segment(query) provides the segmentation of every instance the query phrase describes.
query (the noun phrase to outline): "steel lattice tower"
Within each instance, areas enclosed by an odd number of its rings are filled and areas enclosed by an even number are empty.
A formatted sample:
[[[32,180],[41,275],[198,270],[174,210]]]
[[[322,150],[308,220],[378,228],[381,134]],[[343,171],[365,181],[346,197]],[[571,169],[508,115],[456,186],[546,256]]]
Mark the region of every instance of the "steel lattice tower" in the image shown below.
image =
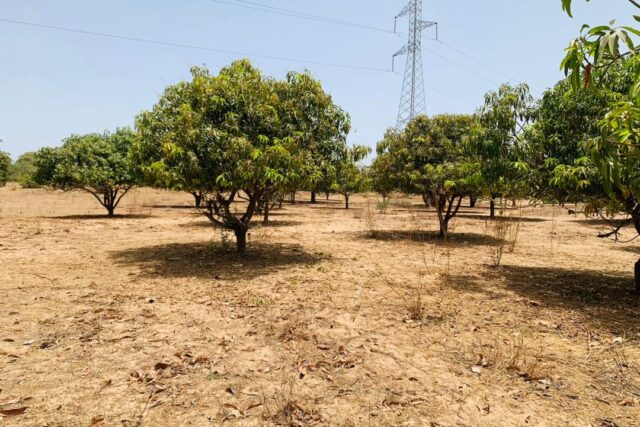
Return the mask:
[[[412,119],[418,115],[426,113],[426,100],[424,82],[422,56],[422,31],[436,25],[436,39],[437,37],[437,23],[422,20],[422,0],[411,0],[395,18],[397,23],[398,18],[409,16],[409,26],[408,43],[393,55],[394,65],[395,67],[395,58],[402,55],[407,55],[404,78],[397,123],[397,129],[403,129]]]

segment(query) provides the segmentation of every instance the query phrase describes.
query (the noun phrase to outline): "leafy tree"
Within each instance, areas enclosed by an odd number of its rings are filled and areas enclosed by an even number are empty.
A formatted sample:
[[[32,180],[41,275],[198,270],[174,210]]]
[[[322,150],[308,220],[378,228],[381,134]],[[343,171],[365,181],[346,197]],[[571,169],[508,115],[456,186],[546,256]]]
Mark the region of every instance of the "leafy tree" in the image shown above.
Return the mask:
[[[304,102],[295,102],[300,93],[290,87],[296,83],[291,73],[286,82],[264,77],[248,60],[236,62],[221,70],[218,76],[212,76],[206,68],[192,68],[192,80],[168,87],[152,111],[142,113],[136,122],[142,139],[134,151],[133,156],[144,175],[158,185],[170,187],[179,181],[185,190],[203,191],[203,212],[216,226],[233,231],[236,237],[238,252],[246,252],[246,236],[254,215],[262,205],[268,207],[273,195],[278,194],[303,180],[311,151],[305,148],[306,126],[315,119],[318,109],[312,108],[314,97]],[[326,94],[315,93],[326,99]]]
[[[358,163],[362,161],[371,151],[369,147],[358,145],[351,148],[344,147],[342,158],[334,164],[333,183],[331,189],[344,196],[345,202],[345,208],[349,209],[350,196],[354,193],[360,192],[366,190],[366,175]]]
[[[620,100],[611,104],[606,115],[599,123],[601,130],[600,135],[588,141],[587,152],[600,187],[602,198],[593,200],[589,207],[593,212],[604,213],[610,216],[620,213],[628,214],[629,219],[628,224],[633,225],[636,233],[640,233],[640,70],[635,59],[640,51],[634,38],[640,37],[640,30],[631,26],[617,27],[612,21],[609,25],[603,25],[592,28],[585,25],[580,36],[571,42],[562,63],[562,67],[576,92],[606,90],[605,82],[618,64],[627,58],[635,58],[630,61],[632,67],[633,83],[628,92],[624,94]],[[640,294],[640,259],[635,266],[636,289]],[[562,7],[570,15],[573,2],[569,0],[562,0]],[[602,236],[618,236],[622,226],[615,228],[612,232]],[[580,172],[570,168],[564,175],[569,178]],[[628,1],[640,10],[640,3],[634,0]],[[635,16],[636,21],[640,21],[640,17]]]
[[[524,139],[526,143],[522,151],[523,159],[529,166],[527,178],[532,196],[540,200],[556,201],[560,203],[585,201],[599,194],[597,175],[587,151],[585,142],[599,136],[601,131],[599,123],[605,116],[611,104],[617,102],[630,88],[633,83],[633,71],[635,67],[629,60],[623,63],[615,65],[603,80],[602,90],[596,91],[592,90],[575,92],[567,79],[561,81],[553,88],[545,92],[538,109],[535,123],[526,130]]]
[[[378,155],[388,156],[392,173],[395,178],[398,189],[404,192],[421,195],[426,204],[435,207],[439,222],[440,236],[447,237],[450,221],[457,215],[463,198],[478,193],[482,184],[479,164],[469,151],[465,142],[476,124],[474,116],[462,115],[440,115],[432,118],[421,116],[413,120],[403,132],[391,131],[387,132],[385,140],[378,144]]]
[[[488,93],[485,97],[485,103],[478,113],[478,122],[472,135],[469,139],[469,147],[477,156],[481,164],[485,191],[490,197],[490,217],[495,219],[495,198],[506,196],[513,196],[522,182],[519,177],[523,164],[518,163],[518,151],[522,142],[523,131],[534,116],[535,106],[526,84],[521,84],[515,87],[508,85],[501,86],[498,91]]]
[[[28,188],[33,187],[36,185],[33,181],[33,175],[35,172],[35,166],[34,164],[36,152],[28,152],[21,155],[13,164],[10,170],[10,180],[18,182],[24,187]]]
[[[43,148],[35,154],[34,163],[35,171],[32,178],[36,184],[66,191],[83,190],[94,196],[107,211],[110,217],[114,216],[115,210],[124,196],[131,190],[136,183],[136,176],[133,168],[128,158],[129,151],[137,137],[136,133],[129,129],[119,129],[114,133],[79,135],[74,135],[66,139],[61,147],[55,148]]]
[[[368,171],[370,188],[381,195],[383,199],[383,202],[386,202],[389,195],[395,191],[397,187],[397,183],[394,173],[391,156],[384,150],[385,144],[378,145],[377,155]],[[389,130],[385,136],[385,139],[389,139],[393,137],[390,133],[395,133],[395,130]]]
[[[9,179],[9,175],[11,164],[11,157],[7,153],[0,151],[0,186],[5,186]]]
[[[307,159],[298,181],[290,183],[290,193],[302,188],[312,191],[312,203],[316,203],[316,193],[329,191],[333,183],[331,177],[334,164],[341,160],[346,144],[346,139],[351,127],[349,115],[334,103],[330,95],[323,90],[322,85],[307,72],[303,73],[290,72],[285,81],[277,82],[277,90],[282,104],[279,109],[282,121],[287,124],[284,130],[290,137],[295,137],[299,144],[301,149],[307,153]]]

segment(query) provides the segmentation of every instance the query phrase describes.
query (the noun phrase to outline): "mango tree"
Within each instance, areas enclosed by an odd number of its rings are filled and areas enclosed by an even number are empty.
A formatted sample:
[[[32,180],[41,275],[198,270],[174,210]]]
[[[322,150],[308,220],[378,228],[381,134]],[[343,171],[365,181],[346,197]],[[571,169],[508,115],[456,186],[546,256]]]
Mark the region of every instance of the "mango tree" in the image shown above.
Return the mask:
[[[151,111],[142,113],[137,120],[137,126],[141,134],[141,139],[133,155],[147,179],[151,178],[159,185],[171,186],[174,182],[181,182],[185,189],[203,191],[202,213],[216,226],[233,231],[236,238],[238,252],[245,253],[247,245],[246,238],[253,216],[270,195],[277,194],[300,180],[310,153],[303,146],[305,132],[299,128],[299,123],[310,119],[305,114],[313,114],[314,109],[304,110],[304,102],[291,102],[290,97],[298,96],[296,91],[286,91],[286,83],[265,77],[247,61],[242,60],[222,69],[217,76],[212,76],[206,68],[192,68],[192,80],[169,87]]]
[[[8,182],[10,170],[12,162],[10,157],[7,153],[0,151],[0,186],[4,186]]]
[[[304,168],[301,172],[298,182],[292,182],[289,191],[294,194],[296,190],[303,189],[311,191],[311,202],[316,203],[316,193],[329,191],[333,183],[330,176],[335,162],[340,161],[346,146],[346,139],[350,129],[350,116],[334,103],[331,96],[323,90],[322,85],[307,72],[303,73],[290,72],[285,81],[277,82],[277,89],[280,100],[279,109],[281,120],[286,124],[282,130],[289,136],[295,138],[307,155]]]
[[[513,196],[516,191],[516,187],[522,182],[519,178],[520,172],[517,153],[523,140],[522,136],[527,126],[534,118],[535,106],[533,99],[526,84],[521,84],[517,86],[504,85],[494,92],[489,92],[485,97],[484,105],[477,114],[478,122],[472,136],[468,141],[470,149],[474,152],[481,165],[484,189],[490,198],[490,218],[495,218],[495,201],[496,197]]]
[[[640,37],[640,30],[632,26],[616,27],[613,21],[608,25],[603,25],[592,28],[585,25],[579,37],[572,41],[566,51],[562,66],[575,91],[593,90],[600,91],[606,88],[606,82],[617,64],[628,59],[632,65],[633,83],[628,91],[617,101],[611,103],[604,118],[598,122],[601,131],[600,135],[588,141],[587,152],[602,189],[600,201],[594,201],[590,207],[592,211],[610,216],[621,213],[627,215],[629,220],[600,237],[614,236],[617,240],[624,225],[632,225],[636,236],[640,235],[640,68],[636,59],[640,50],[637,44],[637,37]],[[640,259],[635,266],[635,278],[636,290],[640,294]],[[569,0],[562,0],[562,7],[570,15],[573,2]],[[634,0],[628,1],[640,11],[640,3]],[[571,176],[578,171],[567,170],[566,176]],[[640,17],[635,16],[635,21],[640,21]]]
[[[108,216],[113,217],[116,209],[124,196],[137,184],[137,178],[134,169],[128,157],[129,151],[133,145],[138,135],[130,129],[122,128],[113,133],[106,132],[102,134],[74,135],[64,140],[62,146],[57,148],[43,148],[34,155],[34,165],[33,180],[38,185],[65,191],[82,190],[92,195],[108,211]]]
[[[409,193],[421,195],[426,205],[435,207],[438,217],[440,237],[447,237],[450,221],[458,214],[463,198],[477,193],[482,185],[480,165],[468,149],[465,143],[475,125],[475,117],[467,115],[440,115],[432,118],[421,116],[411,121],[403,132],[391,131],[387,133],[385,140],[378,145],[378,153],[388,157],[399,190]]]
[[[345,147],[340,160],[334,162],[333,173],[329,175],[333,177],[333,183],[331,189],[335,192],[343,195],[345,202],[345,208],[349,209],[350,195],[366,190],[366,175],[358,163],[365,159],[370,152],[370,148],[365,146],[357,145],[350,148]]]

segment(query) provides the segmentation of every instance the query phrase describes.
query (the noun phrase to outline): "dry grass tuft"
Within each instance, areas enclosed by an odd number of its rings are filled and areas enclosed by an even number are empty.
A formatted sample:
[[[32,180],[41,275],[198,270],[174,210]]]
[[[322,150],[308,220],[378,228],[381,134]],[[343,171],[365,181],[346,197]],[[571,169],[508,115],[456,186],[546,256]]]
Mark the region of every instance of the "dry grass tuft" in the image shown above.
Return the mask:
[[[543,350],[541,347],[535,348],[529,345],[522,333],[516,333],[505,339],[496,338],[489,342],[476,341],[471,350],[471,357],[473,365],[472,371],[479,374],[483,368],[491,368],[496,375],[502,372],[506,372],[517,375],[527,381],[538,381],[550,379],[550,369],[548,365],[544,363]]]
[[[318,425],[322,422],[322,418],[319,412],[308,403],[304,403],[300,397],[295,394],[294,390],[295,384],[293,380],[282,384],[279,391],[269,399],[265,399],[263,415],[263,419],[271,423],[266,425],[298,427],[299,426],[313,426]]]

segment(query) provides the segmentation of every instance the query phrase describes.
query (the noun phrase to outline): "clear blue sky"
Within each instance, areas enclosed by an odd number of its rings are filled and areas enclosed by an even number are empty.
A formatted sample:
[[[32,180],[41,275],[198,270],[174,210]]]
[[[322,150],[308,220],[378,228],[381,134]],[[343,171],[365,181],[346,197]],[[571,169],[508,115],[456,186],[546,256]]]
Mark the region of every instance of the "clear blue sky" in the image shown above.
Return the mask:
[[[402,60],[395,73],[333,68],[304,61],[318,61],[384,69],[391,68],[391,55],[406,42],[398,35],[315,22],[237,7],[209,0],[1,0],[0,18],[249,53],[301,59],[301,63],[251,58],[266,74],[282,77],[289,70],[310,69],[343,108],[352,115],[353,131],[348,142],[375,146],[387,127],[395,124],[402,80]],[[89,133],[131,124],[139,111],[151,108],[166,85],[188,78],[191,65],[207,64],[213,71],[244,55],[161,46],[42,29],[0,22],[0,140],[0,148],[15,157],[43,146],[54,146],[71,133]],[[561,11],[560,0],[424,0],[424,19],[439,21],[441,40],[504,73],[530,84],[538,94],[561,78],[559,65],[565,45],[577,34],[582,23],[598,24],[630,16],[633,10],[624,0],[593,0],[590,4],[577,0],[573,21]],[[482,102],[483,94],[509,79],[430,39],[431,33],[425,33],[424,60],[428,114],[473,112]],[[393,18],[407,2],[403,0],[253,0],[261,3],[374,26],[393,29]],[[399,21],[399,31],[407,32],[407,21]]]

